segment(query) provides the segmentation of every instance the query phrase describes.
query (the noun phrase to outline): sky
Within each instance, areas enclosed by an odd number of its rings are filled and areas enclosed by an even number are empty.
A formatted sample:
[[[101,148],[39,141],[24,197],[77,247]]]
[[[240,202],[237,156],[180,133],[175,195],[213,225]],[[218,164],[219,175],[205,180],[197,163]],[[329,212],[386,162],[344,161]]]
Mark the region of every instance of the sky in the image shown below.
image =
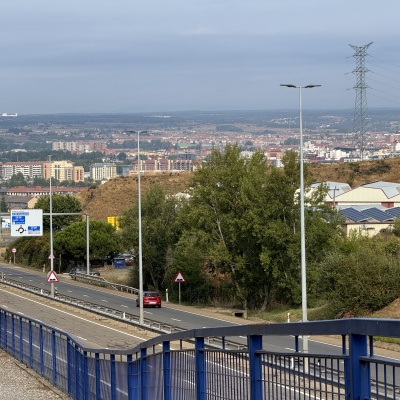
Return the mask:
[[[368,108],[382,107],[395,108],[400,107],[400,30],[398,20],[400,9],[400,0],[177,0],[2,0],[0,20],[0,113],[39,114],[66,113],[134,113],[197,110],[207,111],[238,110],[295,109],[299,107],[299,90],[280,87],[283,82],[298,85],[318,84],[322,87],[302,90],[302,108],[319,109],[355,108],[356,83],[354,50],[348,45],[363,46],[371,42],[365,60]]]

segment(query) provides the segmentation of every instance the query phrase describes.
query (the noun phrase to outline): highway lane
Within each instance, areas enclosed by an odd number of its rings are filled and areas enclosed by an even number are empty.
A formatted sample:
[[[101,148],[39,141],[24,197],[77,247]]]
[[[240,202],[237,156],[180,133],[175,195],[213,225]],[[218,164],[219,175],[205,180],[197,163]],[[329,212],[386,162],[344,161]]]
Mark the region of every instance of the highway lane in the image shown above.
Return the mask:
[[[73,280],[66,274],[59,275],[60,282],[55,284],[59,293],[82,300],[101,305],[124,312],[139,316],[139,310],[136,306],[135,300],[135,296],[128,294],[88,285],[80,284]],[[207,327],[226,327],[248,323],[248,321],[237,318],[237,322],[233,322],[227,318],[221,317],[215,318],[205,315],[201,315],[195,307],[190,308],[190,311],[173,308],[174,307],[164,303],[161,308],[147,308],[144,310],[145,318],[165,324],[176,326],[183,329],[191,329]],[[38,287],[49,290],[51,286],[45,282],[47,276],[38,272],[4,264],[0,264],[0,272],[4,273],[6,277]],[[278,336],[272,337],[264,338],[264,348],[273,351],[293,351],[295,346],[294,338],[286,336]],[[337,355],[341,354],[341,346],[329,345],[310,339],[309,352],[319,354],[333,354]],[[247,338],[242,338],[243,344]]]
[[[18,289],[0,285],[0,307],[43,322],[55,328],[60,329],[73,335],[85,346],[96,348],[128,349],[134,347],[141,342],[148,339],[153,336],[147,333],[139,332],[133,328],[129,329],[118,327],[117,323],[103,319],[96,318],[93,314],[82,311],[74,307],[66,306],[61,309],[59,303],[54,301],[42,298],[33,294],[29,294]]]

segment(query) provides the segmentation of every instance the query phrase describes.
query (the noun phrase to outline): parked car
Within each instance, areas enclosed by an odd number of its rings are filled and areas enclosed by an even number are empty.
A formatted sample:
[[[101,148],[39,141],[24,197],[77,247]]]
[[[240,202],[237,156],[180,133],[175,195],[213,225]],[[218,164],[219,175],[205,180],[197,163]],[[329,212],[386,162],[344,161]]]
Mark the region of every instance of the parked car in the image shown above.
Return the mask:
[[[144,291],[143,294],[143,307],[156,307],[160,308],[162,303],[160,295],[156,292],[152,291]],[[137,297],[136,302],[137,307],[141,306],[140,305],[140,297]]]
[[[72,267],[69,272],[69,274],[73,279],[77,273],[82,274],[87,274],[87,268],[79,267]],[[96,270],[90,269],[89,271],[89,275],[96,276],[100,276],[100,272]]]

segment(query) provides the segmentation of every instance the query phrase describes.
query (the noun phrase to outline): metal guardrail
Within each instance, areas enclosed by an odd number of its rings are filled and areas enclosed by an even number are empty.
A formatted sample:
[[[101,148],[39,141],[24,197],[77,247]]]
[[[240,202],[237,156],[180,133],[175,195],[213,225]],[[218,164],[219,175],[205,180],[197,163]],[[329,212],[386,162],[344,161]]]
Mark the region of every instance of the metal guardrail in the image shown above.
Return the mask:
[[[175,332],[184,331],[180,328],[172,325],[165,324],[145,318],[144,325],[139,325],[139,316],[100,305],[87,301],[78,299],[64,294],[56,293],[54,298],[51,297],[50,291],[31,285],[7,278],[2,275],[0,282],[32,293],[44,297],[92,312],[116,320],[145,328],[159,334],[171,333]],[[102,278],[94,276],[90,276],[89,280],[103,283]],[[111,283],[109,287],[114,286]],[[83,274],[75,274],[79,276]]]
[[[139,316],[94,303],[84,300],[77,299],[73,297],[56,292],[54,298],[51,297],[51,292],[48,290],[7,278],[2,274],[0,274],[0,282],[32,293],[41,296],[76,307],[80,308],[99,315],[146,329],[158,334],[167,334],[185,331],[185,329],[169,324],[162,323],[146,318],[145,317],[143,326],[139,322]],[[76,278],[87,283],[92,283],[96,285],[130,293],[138,294],[139,290],[125,285],[114,284],[107,281],[103,278],[98,276],[82,274],[76,273]],[[208,337],[206,345],[219,348],[230,348],[239,350],[246,348],[246,344],[230,340],[222,339],[218,337]]]
[[[400,362],[396,360],[387,360],[374,356],[373,336],[400,337],[400,320],[356,319],[285,324],[257,325],[196,329],[159,336],[126,350],[94,349],[86,346],[66,332],[25,316],[0,308],[0,347],[36,371],[73,399],[150,400],[258,400],[262,399],[277,400],[297,399],[350,400],[364,399],[391,400],[398,399],[399,388]],[[303,335],[339,335],[347,346],[342,346],[342,354],[334,356],[325,353],[315,354],[303,354],[298,349],[298,339]],[[234,337],[243,336],[247,338],[247,350],[211,349],[205,345],[209,337]],[[269,336],[292,336],[294,350],[285,352],[271,351]],[[183,340],[193,345],[182,348]]]
[[[93,284],[95,285],[112,289],[127,293],[139,295],[139,289],[134,288],[129,286],[110,282],[104,279],[103,277],[94,275],[89,275],[82,273],[75,273],[72,278],[78,281]]]

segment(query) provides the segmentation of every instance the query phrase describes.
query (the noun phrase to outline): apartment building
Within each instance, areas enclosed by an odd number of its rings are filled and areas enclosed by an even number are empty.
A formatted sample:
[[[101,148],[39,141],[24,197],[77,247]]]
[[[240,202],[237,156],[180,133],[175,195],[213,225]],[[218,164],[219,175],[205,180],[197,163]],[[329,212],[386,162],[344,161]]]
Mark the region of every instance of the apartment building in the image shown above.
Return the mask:
[[[64,181],[67,180],[77,182],[84,182],[84,170],[82,166],[75,166],[71,161],[53,161],[50,168],[50,161],[36,161],[34,162],[9,162],[1,164],[1,176],[4,181],[9,180],[14,175],[21,173],[24,177],[25,180],[32,180],[36,178],[40,178],[49,179],[51,177],[60,181]]]
[[[30,180],[36,178],[42,178],[44,173],[44,162],[40,161],[33,162],[9,162],[1,164],[1,175],[3,180],[8,180],[14,175],[21,173],[24,177],[26,179]]]
[[[82,166],[75,166],[73,162],[67,161],[60,161],[44,162],[44,173],[43,175],[44,179],[54,178],[61,182],[65,181],[84,182],[84,170]]]
[[[142,158],[140,161],[140,171],[156,172],[169,171],[193,171],[194,167],[192,159],[176,159],[156,158],[152,158],[147,159],[143,160]],[[138,161],[135,161],[132,165],[132,171],[138,171]]]
[[[117,175],[117,168],[116,164],[112,163],[95,163],[90,166],[90,175],[93,180],[96,181],[108,180],[116,177]]]
[[[96,151],[103,152],[107,149],[107,143],[102,141],[73,141],[69,142],[61,141],[52,142],[52,150],[55,151],[61,150],[64,151],[68,151],[81,154],[84,153]]]

